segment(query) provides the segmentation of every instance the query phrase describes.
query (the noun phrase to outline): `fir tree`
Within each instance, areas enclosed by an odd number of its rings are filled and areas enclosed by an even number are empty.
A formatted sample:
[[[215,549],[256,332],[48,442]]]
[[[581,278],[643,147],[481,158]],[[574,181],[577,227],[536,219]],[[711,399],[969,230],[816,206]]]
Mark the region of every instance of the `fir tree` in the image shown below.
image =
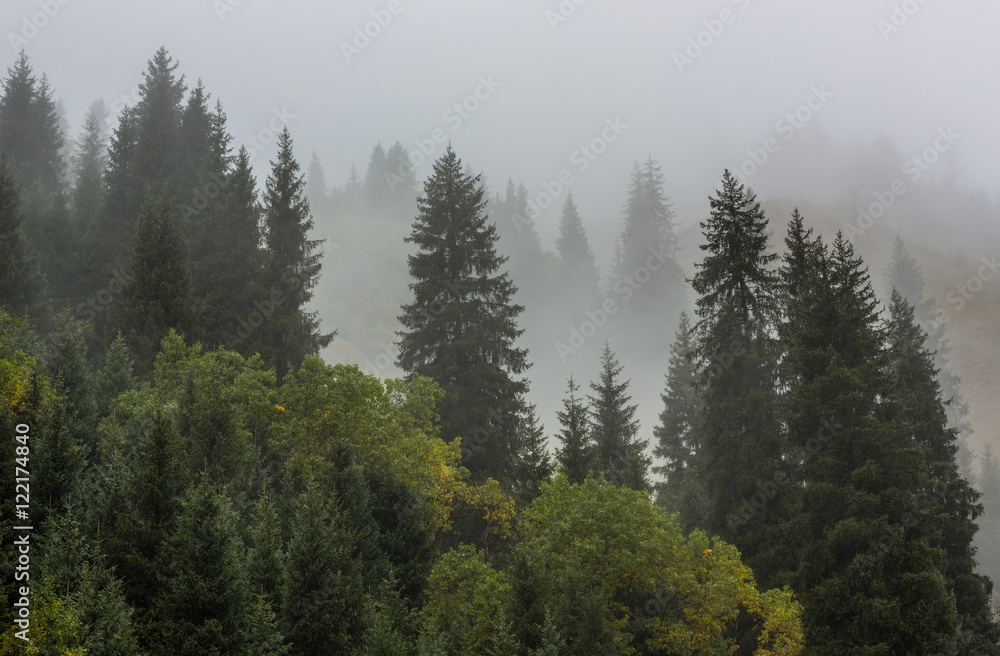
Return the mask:
[[[696,466],[709,503],[708,528],[736,545],[765,589],[773,586],[774,562],[764,552],[779,544],[773,530],[779,521],[785,499],[780,496],[765,504],[749,524],[740,518],[741,513],[760,491],[760,486],[772,483],[781,462],[781,436],[777,416],[776,372],[778,353],[773,334],[776,318],[776,277],[770,266],[777,257],[768,251],[767,221],[753,191],[739,184],[727,169],[716,197],[710,197],[711,216],[701,224],[706,243],[700,247],[706,253],[691,284],[697,293],[698,355],[703,368],[698,385],[701,395],[697,432],[700,449]]]
[[[264,213],[267,279],[269,283],[270,304],[265,307],[271,314],[266,318],[264,348],[265,360],[275,366],[279,381],[308,355],[315,355],[332,341],[335,333],[320,333],[317,313],[305,312],[305,306],[311,299],[320,274],[321,256],[314,251],[322,241],[308,239],[313,226],[308,200],[304,196],[304,177],[293,155],[291,137],[286,126],[278,137],[278,154],[265,184]]]
[[[402,308],[398,364],[403,370],[430,377],[441,385],[445,393],[440,405],[442,436],[449,441],[461,437],[464,463],[477,481],[490,476],[502,482],[509,478],[516,441],[516,416],[528,383],[515,378],[528,368],[527,352],[513,345],[522,332],[515,323],[523,308],[512,301],[517,288],[500,268],[507,259],[496,254],[497,230],[484,216],[484,192],[479,179],[463,173],[461,162],[450,147],[434,166],[434,173],[425,183],[424,196],[417,200],[420,212],[406,241],[417,245],[419,251],[408,258],[413,301]]]
[[[654,472],[663,476],[665,481],[657,486],[657,503],[663,508],[678,510],[683,484],[700,449],[696,428],[696,419],[698,406],[697,387],[698,370],[695,349],[695,336],[687,314],[682,312],[674,341],[671,346],[666,379],[666,388],[661,397],[664,407],[659,416],[659,425],[654,428],[653,433],[656,443],[653,455],[666,461],[665,465],[652,468]]]
[[[537,416],[537,407],[533,404],[527,406],[518,423],[516,448],[512,470],[512,485],[516,499],[524,507],[541,493],[541,483],[550,480],[553,473],[553,466],[546,447],[546,439],[544,429]]]
[[[637,439],[639,423],[634,417],[638,406],[630,404],[631,397],[628,393],[629,380],[619,381],[623,368],[606,342],[601,357],[601,369],[598,382],[590,383],[595,395],[589,396],[595,471],[603,474],[608,483],[643,491],[648,490],[648,470],[651,460],[645,452],[649,442]]]
[[[588,411],[583,399],[576,394],[580,389],[571,375],[568,382],[568,397],[563,400],[563,410],[557,412],[557,417],[562,427],[558,435],[562,448],[556,450],[556,458],[561,472],[565,474],[571,483],[582,485],[593,465],[593,454],[592,433]]]
[[[195,327],[195,317],[190,292],[190,277],[180,233],[175,224],[172,202],[162,196],[158,198],[149,197],[140,215],[130,256],[127,265],[121,302],[112,306],[110,320],[113,329],[121,333],[135,359],[137,372],[141,377],[150,372],[162,339],[172,327],[190,337]]]

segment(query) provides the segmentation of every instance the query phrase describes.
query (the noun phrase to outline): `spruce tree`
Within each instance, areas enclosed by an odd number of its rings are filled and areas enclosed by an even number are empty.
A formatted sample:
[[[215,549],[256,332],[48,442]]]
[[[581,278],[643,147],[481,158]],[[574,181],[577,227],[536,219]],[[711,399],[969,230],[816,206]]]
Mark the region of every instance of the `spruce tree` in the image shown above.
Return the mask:
[[[226,187],[216,213],[205,227],[206,240],[211,246],[193,266],[199,272],[194,278],[196,295],[210,312],[203,313],[204,338],[209,344],[220,345],[249,357],[258,352],[267,352],[266,331],[257,332],[258,323],[256,313],[266,312],[271,294],[262,247],[261,221],[262,214],[249,154],[245,147],[241,147],[232,170],[226,176]]]
[[[774,530],[784,509],[784,497],[756,501],[772,483],[781,463],[781,434],[777,415],[776,372],[779,351],[773,335],[776,319],[776,276],[771,266],[776,256],[768,251],[767,220],[753,191],[740,184],[727,169],[716,196],[709,198],[711,214],[701,225],[706,242],[701,247],[705,255],[691,284],[700,297],[697,301],[698,355],[703,369],[699,378],[700,408],[696,429],[700,448],[696,466],[709,503],[708,528],[737,546],[764,588],[773,587],[774,561],[766,552],[780,544]],[[750,504],[760,505],[751,522],[742,517]]]
[[[811,654],[840,654],[848,645],[864,645],[873,653],[937,653],[953,646],[958,622],[955,602],[940,571],[944,553],[931,543],[944,527],[939,515],[917,505],[914,494],[928,483],[923,450],[910,436],[889,400],[893,391],[885,333],[879,319],[878,304],[863,264],[840,234],[829,251],[819,241],[813,245],[810,274],[800,285],[798,302],[789,306],[785,365],[793,382],[783,411],[789,434],[789,462],[797,462],[801,471],[799,511],[784,527],[783,536],[798,547],[798,564],[789,578],[804,608],[803,623]]]
[[[594,470],[603,475],[609,484],[644,491],[649,488],[648,471],[651,461],[645,452],[649,442],[637,438],[640,423],[634,418],[638,406],[630,403],[632,397],[628,394],[629,380],[619,381],[623,368],[606,342],[601,357],[601,369],[598,381],[590,384],[595,395],[588,396],[594,454]]]
[[[95,400],[97,416],[103,417],[109,414],[113,403],[120,395],[137,387],[137,382],[133,374],[134,368],[133,360],[123,337],[118,332],[115,336],[105,354],[98,372],[95,378]]]
[[[592,432],[588,410],[581,397],[576,394],[580,389],[571,375],[568,381],[568,397],[563,399],[563,410],[557,412],[557,417],[562,427],[558,435],[562,447],[556,450],[556,459],[560,470],[572,484],[583,484],[593,465],[593,455]]]
[[[553,472],[553,465],[547,450],[544,428],[539,422],[536,404],[529,404],[518,422],[516,449],[512,470],[512,486],[515,497],[522,506],[526,506],[541,493],[541,483],[551,479]]]
[[[323,241],[308,239],[313,226],[308,200],[304,196],[304,177],[293,154],[291,136],[286,126],[278,137],[278,153],[265,184],[264,209],[266,278],[271,296],[265,300],[262,354],[267,362],[275,366],[279,381],[308,355],[315,355],[332,341],[335,333],[320,333],[318,313],[305,311],[305,306],[311,299],[320,274],[322,255],[314,251]]]
[[[7,76],[3,81],[0,96],[0,148],[10,159],[19,180],[27,189],[37,183],[48,193],[55,193],[60,187],[64,166],[61,153],[64,139],[47,77],[43,74],[41,79],[36,79],[26,53],[22,50],[12,68],[8,68]]]
[[[408,152],[401,142],[397,141],[389,149],[386,154],[386,162],[387,168],[384,176],[390,196],[391,206],[396,218],[411,217],[417,194],[413,163]]]
[[[82,237],[94,225],[103,202],[103,184],[102,180],[107,163],[106,146],[106,137],[104,127],[108,114],[107,108],[102,99],[91,104],[87,112],[84,124],[77,142],[77,150],[73,157],[72,166],[74,185],[72,196],[73,217],[76,234]]]
[[[47,76],[43,72],[35,94],[31,129],[33,170],[29,171],[25,180],[26,184],[40,184],[49,195],[60,191],[65,174],[65,163],[61,157],[65,139]]]
[[[369,161],[364,182],[364,195],[370,216],[382,215],[386,205],[385,201],[389,193],[388,185],[385,179],[388,164],[387,155],[383,146],[379,142],[373,149]]]
[[[588,240],[572,193],[568,193],[562,209],[559,237],[555,240],[559,258],[559,268],[558,279],[560,288],[565,296],[575,296],[576,305],[594,305],[600,297],[599,286],[600,278],[594,254]]]
[[[416,244],[419,250],[408,258],[413,301],[402,308],[398,364],[404,370],[435,379],[445,392],[440,404],[442,437],[449,441],[462,438],[463,464],[471,470],[474,481],[492,477],[504,483],[510,475],[518,413],[528,384],[517,377],[528,368],[527,352],[514,344],[523,331],[516,324],[523,307],[512,302],[516,288],[501,268],[506,259],[496,253],[497,231],[484,215],[484,192],[479,179],[463,172],[461,162],[450,146],[434,166],[434,174],[425,182],[424,196],[418,199],[419,213],[407,242]]]
[[[50,349],[45,365],[45,371],[52,380],[55,388],[63,397],[64,421],[71,440],[86,447],[88,454],[96,450],[96,443],[94,439],[97,416],[97,405],[93,379],[88,362],[86,340],[87,324],[74,319],[67,311],[60,315],[56,328],[49,337]]]
[[[676,260],[677,242],[673,208],[665,190],[665,182],[660,164],[650,157],[644,164],[634,164],[626,203],[623,209],[623,228],[616,245],[616,251],[608,290],[621,300],[621,310],[616,318],[635,345],[636,356],[641,357],[651,348],[666,350],[669,341],[661,326],[673,324],[686,299],[685,276]]]
[[[961,394],[960,379],[952,370],[949,357],[951,346],[946,334],[947,326],[946,311],[936,305],[934,298],[926,295],[924,277],[919,263],[906,247],[902,239],[897,236],[890,263],[886,271],[885,280],[888,288],[895,288],[914,308],[914,320],[927,334],[927,347],[934,355],[934,363],[938,371],[937,378],[940,384],[949,419],[949,426],[958,429],[958,460],[962,476],[971,482],[974,478],[969,442],[972,432],[968,417],[969,409]]]
[[[320,489],[306,491],[299,499],[292,523],[283,591],[282,631],[297,653],[303,656],[324,656],[349,652],[361,635],[362,629],[363,591],[359,565],[352,557],[356,547],[356,537],[346,524],[345,519],[330,494]]]
[[[121,333],[135,359],[137,375],[144,376],[150,372],[162,339],[171,327],[192,338],[196,319],[190,292],[190,277],[180,233],[175,223],[172,203],[164,195],[157,198],[149,196],[138,220],[135,236],[126,269],[121,301],[112,306],[110,320],[112,329]]]
[[[696,430],[698,402],[697,387],[698,370],[696,356],[696,339],[687,312],[682,312],[669,357],[665,391],[660,395],[664,406],[659,416],[659,425],[654,428],[653,433],[656,443],[653,454],[666,461],[664,465],[652,468],[654,472],[664,477],[664,482],[657,484],[657,503],[661,508],[678,510],[685,480],[690,472],[700,448]]]
[[[138,217],[146,200],[147,188],[164,189],[170,198],[176,193],[182,159],[181,130],[183,109],[182,104],[186,88],[183,75],[177,76],[178,65],[162,46],[148,63],[139,87],[139,100],[136,105],[123,109],[109,147],[109,160],[105,178],[106,203],[96,230],[92,231],[88,252],[91,274],[95,288],[106,286],[112,271],[126,258]]]
[[[993,584],[988,577],[977,573],[973,539],[978,530],[977,519],[984,513],[979,494],[961,474],[957,462],[957,429],[947,427],[948,419],[936,374],[934,354],[926,348],[927,335],[915,322],[913,306],[895,288],[891,295],[889,330],[890,367],[893,375],[894,388],[890,397],[915,442],[923,448],[928,485],[916,495],[920,506],[944,519],[945,527],[934,544],[944,550],[945,558],[942,568],[949,590],[955,597],[957,609],[963,625],[971,635],[963,639],[968,644],[962,653],[986,654],[978,643],[997,637],[997,625],[992,621],[982,621],[991,617],[990,600]]]
[[[159,642],[163,653],[191,656],[206,654],[242,654],[250,647],[249,636],[253,614],[253,600],[248,587],[244,546],[237,531],[237,517],[225,492],[216,491],[204,478],[198,485],[190,487],[183,497],[173,532],[166,541],[163,551],[163,589],[159,600],[156,626],[160,634]]]
[[[305,193],[311,207],[322,216],[327,216],[330,212],[330,194],[325,179],[325,174],[317,153],[313,151],[306,178]]]
[[[0,157],[0,304],[7,313],[14,315],[29,315],[36,318],[40,316],[43,310],[44,282],[34,259],[29,256],[22,226],[23,221],[20,186],[15,177],[14,171],[6,157]]]
[[[33,139],[34,112],[37,89],[37,82],[25,50],[21,50],[13,66],[7,69],[7,74],[2,83],[2,93],[0,93],[0,150],[10,159],[18,181],[26,186],[35,180],[31,172],[35,169],[36,145]]]

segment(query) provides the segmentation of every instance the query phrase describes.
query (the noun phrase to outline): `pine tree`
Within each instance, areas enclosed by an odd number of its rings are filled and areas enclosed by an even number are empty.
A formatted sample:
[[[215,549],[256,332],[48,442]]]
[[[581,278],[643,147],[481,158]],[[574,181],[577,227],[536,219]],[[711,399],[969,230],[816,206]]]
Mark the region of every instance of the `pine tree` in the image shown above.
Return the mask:
[[[696,468],[707,495],[709,508],[708,529],[736,545],[764,588],[773,587],[774,561],[766,552],[780,544],[773,530],[780,518],[785,500],[782,496],[767,501],[750,523],[740,519],[744,509],[762,494],[760,486],[772,484],[781,462],[781,435],[777,416],[776,373],[778,354],[773,332],[776,321],[776,277],[770,266],[777,257],[768,251],[767,221],[753,191],[739,184],[727,169],[716,197],[710,197],[711,216],[701,224],[706,243],[700,247],[706,253],[691,284],[699,296],[697,303],[698,355],[702,369],[699,382],[700,410],[696,429],[700,448]]]
[[[590,385],[595,394],[589,397],[595,471],[603,474],[609,484],[644,491],[648,489],[648,471],[651,460],[645,452],[649,442],[637,439],[639,423],[634,417],[638,406],[630,404],[631,398],[628,394],[629,380],[618,382],[623,368],[606,342],[601,357],[601,369],[599,381]]]
[[[781,534],[798,547],[798,566],[789,578],[804,608],[803,620],[807,642],[814,654],[840,654],[846,644],[864,645],[888,653],[936,653],[952,646],[959,619],[940,568],[944,554],[930,543],[944,527],[939,517],[914,503],[915,493],[927,484],[923,450],[908,436],[906,426],[894,413],[890,402],[893,386],[877,302],[863,263],[840,234],[829,251],[819,241],[814,245],[810,275],[801,283],[798,302],[790,306],[785,342],[788,379],[793,380],[784,411],[789,436],[790,460],[799,462],[802,483],[799,514],[789,520]]]
[[[700,450],[696,427],[698,403],[697,386],[698,369],[697,365],[695,336],[686,312],[682,312],[674,341],[671,346],[666,379],[666,388],[661,397],[664,407],[659,416],[660,423],[652,432],[657,442],[654,448],[654,455],[666,461],[665,465],[652,468],[655,473],[662,475],[666,481],[657,485],[657,502],[660,507],[674,510],[679,509],[681,493],[684,482]]]
[[[348,653],[360,636],[363,604],[362,584],[358,564],[352,559],[356,537],[348,528],[335,500],[322,490],[316,489],[304,493],[300,499],[292,524],[283,592],[282,629],[289,643],[293,645],[296,653],[305,656],[325,656],[332,654]]]
[[[23,218],[21,205],[20,186],[6,157],[0,157],[0,304],[7,313],[15,315],[29,315],[36,318],[42,314],[44,282],[33,259],[29,256],[22,226]]]
[[[158,607],[157,627],[163,652],[183,656],[192,656],[210,653],[227,654],[244,653],[249,646],[249,635],[253,611],[252,598],[248,586],[244,557],[244,548],[236,527],[237,519],[230,500],[224,492],[219,492],[204,479],[197,485],[191,487],[183,497],[175,528],[164,547],[164,584]]]
[[[979,494],[960,473],[957,462],[957,430],[947,428],[948,419],[937,379],[933,353],[926,349],[927,335],[915,322],[913,306],[894,288],[891,295],[889,327],[890,363],[895,385],[890,399],[895,403],[915,442],[923,448],[929,485],[918,494],[918,503],[944,519],[946,527],[935,544],[945,551],[945,559],[942,569],[950,592],[955,596],[957,610],[964,626],[976,634],[997,633],[995,622],[981,622],[991,616],[990,600],[993,584],[988,577],[976,573],[975,549],[972,545],[978,526],[976,520],[984,513]],[[984,653],[980,648],[964,653]]]
[[[190,337],[195,327],[195,316],[190,293],[190,275],[187,265],[181,236],[175,224],[172,203],[164,196],[148,198],[140,215],[131,252],[127,265],[121,302],[112,306],[110,320],[112,328],[121,333],[135,359],[137,372],[141,377],[150,372],[162,339],[171,327]]]
[[[513,345],[522,332],[516,322],[524,307],[512,303],[516,288],[500,267],[507,260],[496,253],[496,226],[488,223],[483,213],[485,195],[479,178],[462,173],[462,163],[450,147],[434,165],[434,173],[425,183],[424,196],[418,199],[419,213],[407,242],[416,244],[420,251],[408,257],[413,302],[402,307],[398,365],[404,370],[429,377],[440,383],[445,393],[440,405],[442,436],[449,441],[461,437],[464,463],[477,481],[490,476],[502,482],[509,477],[515,439],[516,416],[528,383],[515,378],[528,368],[527,352]]]
[[[599,297],[599,287],[600,277],[594,255],[588,240],[572,193],[568,193],[562,209],[559,237],[555,240],[559,257],[559,285],[566,295],[570,295],[570,290],[576,290],[576,304],[594,304]]]
[[[562,427],[558,437],[562,445],[561,449],[556,449],[556,458],[561,472],[565,474],[571,483],[582,485],[593,465],[593,455],[592,432],[587,407],[577,393],[580,389],[571,375],[568,382],[568,397],[563,400],[563,410],[557,412],[557,417]]]
[[[522,506],[526,506],[541,493],[541,483],[550,480],[554,469],[546,447],[546,440],[544,428],[539,422],[536,404],[529,404],[518,423],[516,448],[512,470],[512,485],[515,497]]]
[[[272,315],[266,318],[264,348],[265,360],[275,366],[279,381],[308,355],[315,355],[332,341],[334,333],[324,334],[319,331],[318,313],[305,312],[305,308],[319,279],[322,255],[314,252],[322,241],[308,239],[313,226],[308,200],[304,196],[304,177],[293,155],[291,136],[286,126],[278,137],[278,154],[265,184],[264,215],[267,277],[270,295],[268,308]]]

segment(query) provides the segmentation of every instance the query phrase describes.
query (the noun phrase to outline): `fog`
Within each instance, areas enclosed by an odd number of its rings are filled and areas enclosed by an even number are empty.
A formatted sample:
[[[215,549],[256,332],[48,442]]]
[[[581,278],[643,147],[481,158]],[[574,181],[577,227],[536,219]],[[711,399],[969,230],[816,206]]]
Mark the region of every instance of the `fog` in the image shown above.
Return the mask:
[[[732,169],[764,199],[799,198],[855,214],[879,188],[870,176],[859,186],[859,169],[876,163],[890,172],[933,145],[942,129],[960,136],[923,179],[949,176],[959,189],[993,196],[1000,171],[994,69],[1000,49],[992,33],[1000,14],[995,3],[845,1],[836,3],[742,0],[695,3],[527,1],[465,3],[437,1],[340,3],[184,0],[168,3],[59,2],[5,2],[2,21],[10,44],[8,63],[23,45],[37,71],[45,71],[65,109],[71,136],[78,131],[88,103],[102,96],[115,112],[136,102],[143,64],[162,44],[178,62],[189,86],[199,79],[226,111],[234,144],[253,144],[255,173],[261,181],[274,154],[273,117],[280,116],[292,132],[303,167],[315,150],[331,187],[344,184],[353,162],[363,174],[373,144],[401,141],[415,159],[418,182],[445,148],[431,137],[442,135],[472,169],[483,172],[494,193],[510,178],[526,185],[533,203],[555,189],[557,198],[534,218],[544,249],[553,250],[567,173],[599,264],[609,266],[632,163],[651,157],[661,163],[685,249],[680,255],[690,276],[698,256],[695,235],[683,231],[702,219],[724,168]],[[639,391],[645,433],[655,415],[661,365],[649,373],[627,372],[654,387]],[[535,383],[547,427],[554,425],[555,389]],[[544,372],[537,364],[530,377],[557,381],[569,371]],[[589,376],[597,362],[577,363],[578,376]],[[888,215],[886,226],[899,231],[899,214]],[[323,310],[327,323],[347,320]],[[770,217],[779,231],[787,217]],[[540,343],[529,335],[524,338],[537,352]],[[337,302],[317,297],[317,308]],[[377,351],[353,359],[375,359]]]

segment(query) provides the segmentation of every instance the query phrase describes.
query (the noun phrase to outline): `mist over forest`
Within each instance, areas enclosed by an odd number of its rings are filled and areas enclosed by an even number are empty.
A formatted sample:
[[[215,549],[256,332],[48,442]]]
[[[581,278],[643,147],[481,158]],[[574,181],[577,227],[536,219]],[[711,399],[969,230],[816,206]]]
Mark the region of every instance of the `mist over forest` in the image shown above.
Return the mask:
[[[488,3],[388,0],[341,4],[223,0],[147,5],[63,0],[10,0],[0,12],[0,255],[0,654],[272,654],[565,656],[580,654],[1000,654],[1000,457],[995,452],[1000,421],[1000,172],[994,65],[1000,5],[896,0],[807,5],[790,0],[615,4],[593,0]]]

